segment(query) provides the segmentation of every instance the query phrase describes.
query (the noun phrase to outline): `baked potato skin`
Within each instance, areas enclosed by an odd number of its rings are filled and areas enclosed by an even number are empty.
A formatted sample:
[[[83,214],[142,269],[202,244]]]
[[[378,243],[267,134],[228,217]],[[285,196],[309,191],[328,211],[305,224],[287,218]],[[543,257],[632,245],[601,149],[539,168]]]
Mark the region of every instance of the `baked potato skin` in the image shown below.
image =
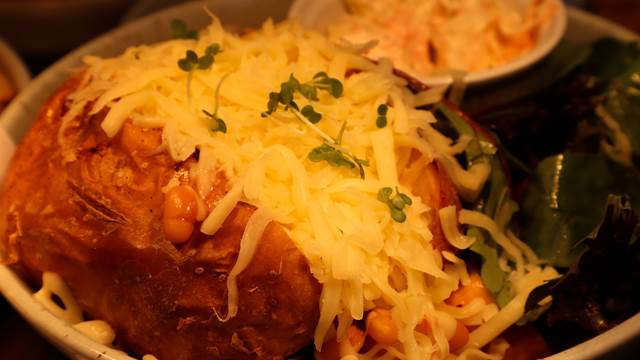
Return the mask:
[[[46,104],[34,125],[18,148],[0,194],[0,258],[4,263],[11,264],[38,285],[43,271],[57,272],[65,281],[81,306],[91,318],[105,320],[115,328],[118,345],[138,355],[153,354],[161,359],[244,358],[279,359],[296,351],[311,341],[319,313],[320,286],[311,274],[306,260],[278,224],[272,223],[267,227],[250,265],[238,278],[239,296],[239,311],[237,316],[224,323],[219,321],[215,313],[226,316],[227,292],[226,277],[235,263],[243,230],[254,208],[240,203],[214,236],[206,236],[196,229],[188,242],[177,247],[165,238],[162,225],[164,198],[161,188],[177,173],[196,159],[178,165],[164,152],[155,151],[160,142],[159,131],[140,129],[128,123],[114,139],[108,139],[99,126],[104,114],[81,117],[58,137],[67,97],[78,85],[79,76],[68,81]],[[206,202],[211,206],[227,189],[224,181],[220,181]]]
[[[68,95],[76,89],[80,80],[78,76],[69,80],[48,102],[18,148],[0,193],[0,260],[23,272],[37,287],[44,271],[59,273],[71,289],[76,299],[91,318],[106,320],[116,331],[118,345],[138,355],[153,354],[161,359],[242,358],[280,359],[310,343],[319,315],[318,303],[321,287],[310,273],[306,260],[277,223],[269,224],[250,265],[239,277],[239,311],[237,316],[225,323],[218,321],[215,311],[223,318],[226,313],[226,277],[236,260],[243,230],[253,210],[249,205],[239,204],[215,236],[205,236],[196,228],[190,240],[177,247],[165,238],[161,224],[165,196],[160,189],[177,173],[184,175],[197,160],[193,157],[182,163],[176,163],[164,152],[157,150],[161,143],[160,131],[139,128],[127,122],[115,138],[108,139],[99,126],[105,114],[85,115],[62,132],[60,128]],[[433,236],[432,245],[439,250],[452,250],[441,230],[436,210],[447,205],[460,205],[455,189],[446,172],[435,162],[417,164],[414,174],[402,180],[433,209],[428,212]],[[212,192],[204,199],[210,208],[229,190],[224,178],[218,176]],[[411,163],[424,161],[416,154]]]

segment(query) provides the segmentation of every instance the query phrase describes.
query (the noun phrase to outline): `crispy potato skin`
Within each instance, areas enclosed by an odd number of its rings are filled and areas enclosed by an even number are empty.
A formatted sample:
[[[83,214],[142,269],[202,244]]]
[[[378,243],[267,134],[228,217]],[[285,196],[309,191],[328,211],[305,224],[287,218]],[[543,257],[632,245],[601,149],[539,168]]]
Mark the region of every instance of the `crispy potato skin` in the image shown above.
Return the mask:
[[[158,131],[141,129],[129,124],[113,139],[107,138],[100,128],[101,114],[86,116],[64,131],[62,140],[57,138],[66,97],[77,85],[77,78],[69,81],[47,104],[17,150],[3,187],[0,202],[0,259],[22,272],[37,285],[44,270],[61,274],[82,307],[92,318],[105,320],[116,329],[118,345],[138,355],[153,354],[162,359],[246,358],[279,359],[296,351],[310,342],[319,316],[319,299],[321,287],[311,274],[306,260],[278,223],[271,223],[264,233],[251,264],[239,277],[239,311],[237,316],[225,323],[218,321],[214,309],[223,317],[226,313],[227,275],[235,263],[243,230],[254,208],[240,203],[214,236],[206,236],[197,230],[186,244],[176,247],[164,237],[161,220],[164,202],[162,188],[183,164],[177,164],[163,152],[153,151],[160,143]],[[207,203],[212,202],[227,190],[225,182],[219,181]],[[62,161],[69,152],[75,153],[75,160]]]
[[[116,344],[138,355],[153,354],[162,359],[281,359],[311,342],[319,314],[320,285],[311,274],[306,260],[278,223],[267,227],[250,265],[239,277],[239,311],[237,316],[225,323],[218,321],[216,310],[222,318],[226,313],[226,277],[235,263],[245,225],[254,210],[250,205],[239,204],[215,236],[207,236],[196,230],[189,241],[177,247],[165,238],[162,226],[164,195],[161,190],[176,173],[187,174],[196,158],[177,164],[164,152],[156,151],[161,142],[159,130],[142,129],[127,122],[115,138],[109,140],[99,126],[105,114],[84,115],[62,132],[60,128],[67,97],[79,84],[78,76],[63,86],[48,102],[18,148],[0,193],[0,262],[10,264],[38,286],[44,270],[60,274],[90,318],[106,320],[117,332]],[[436,210],[449,205],[460,206],[453,184],[444,170],[435,162],[425,162],[416,155],[404,183],[432,209],[427,215],[431,221],[432,243],[437,250],[452,250],[441,230]],[[211,192],[204,200],[211,207],[229,190],[225,178],[217,176]]]
[[[421,157],[416,151],[412,156],[409,166],[405,171],[400,180],[402,184],[412,189],[413,194],[421,198],[422,201],[430,207],[429,211],[425,215],[429,220],[429,228],[433,236],[431,241],[432,247],[440,252],[445,251],[457,251],[446,239],[440,223],[438,210],[448,206],[454,206],[458,209],[462,208],[452,181],[444,169],[437,161],[427,161]]]

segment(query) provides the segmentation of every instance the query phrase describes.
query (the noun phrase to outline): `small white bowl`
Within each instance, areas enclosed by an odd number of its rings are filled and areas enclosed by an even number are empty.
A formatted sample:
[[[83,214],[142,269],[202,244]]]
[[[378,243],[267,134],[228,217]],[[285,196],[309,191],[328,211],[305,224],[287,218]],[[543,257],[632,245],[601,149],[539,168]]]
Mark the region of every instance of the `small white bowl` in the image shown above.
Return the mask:
[[[502,65],[489,69],[467,73],[464,78],[464,82],[468,85],[473,85],[492,82],[508,76],[512,76],[526,69],[542,59],[557,45],[565,32],[567,24],[567,17],[566,8],[563,2],[559,0],[553,0],[556,4],[557,10],[552,19],[539,30],[535,47],[530,51]],[[289,17],[298,19],[301,24],[324,32],[331,22],[347,13],[342,0],[295,0],[289,11]],[[424,83],[431,86],[449,85],[454,81],[451,75],[443,75],[423,76],[414,73],[412,76]]]

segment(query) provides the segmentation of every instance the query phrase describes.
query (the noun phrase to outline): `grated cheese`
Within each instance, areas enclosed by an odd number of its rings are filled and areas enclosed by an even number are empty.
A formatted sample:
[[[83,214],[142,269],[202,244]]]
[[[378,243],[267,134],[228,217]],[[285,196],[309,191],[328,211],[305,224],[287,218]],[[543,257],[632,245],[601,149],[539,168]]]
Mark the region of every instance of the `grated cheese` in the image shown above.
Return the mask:
[[[238,296],[237,277],[250,263],[253,257],[259,242],[266,228],[273,218],[269,211],[264,208],[258,208],[251,216],[248,221],[240,243],[240,249],[237,260],[227,277],[228,299],[227,303],[228,309],[227,315],[222,319],[216,311],[216,315],[220,321],[225,322],[234,317],[238,311]]]
[[[295,24],[266,22],[262,29],[240,37],[224,32],[218,20],[202,31],[198,41],[172,40],[153,45],[132,47],[119,57],[107,59],[88,56],[83,84],[70,97],[69,112],[62,118],[62,129],[70,128],[87,105],[93,113],[106,112],[102,126],[108,136],[113,137],[127,120],[141,127],[162,129],[162,148],[176,161],[186,160],[198,148],[200,160],[190,169],[172,178],[162,191],[178,185],[185,176],[194,181],[199,199],[206,199],[217,176],[223,175],[231,187],[210,212],[199,205],[200,232],[213,236],[240,201],[257,207],[243,233],[238,259],[227,279],[228,295],[226,321],[236,316],[239,305],[236,278],[249,264],[267,224],[278,221],[308,261],[312,274],[323,285],[320,301],[320,316],[314,335],[316,350],[320,350],[330,334],[343,341],[350,325],[375,307],[389,308],[399,329],[399,343],[389,346],[376,345],[365,354],[349,354],[357,358],[443,359],[450,355],[447,339],[453,335],[457,319],[479,325],[471,351],[493,339],[517,311],[497,309],[477,300],[460,309],[443,303],[460,284],[470,282],[464,261],[453,254],[442,254],[433,248],[428,213],[432,208],[403,183],[401,174],[422,168],[437,158],[442,162],[463,198],[472,199],[479,194],[491,170],[488,163],[478,163],[466,171],[453,157],[464,150],[469,140],[463,137],[455,144],[432,127],[436,120],[431,112],[414,108],[442,97],[442,89],[414,94],[406,88],[406,80],[394,75],[389,61],[371,62],[352,50],[338,47],[320,34],[302,29]],[[304,83],[321,70],[342,81],[345,92],[338,99],[321,90],[312,105],[323,117],[316,125],[289,111],[277,111],[265,119],[260,114],[267,109],[268,96],[293,74]],[[520,285],[539,268],[525,261],[533,258],[520,243],[516,245],[490,220],[462,211],[456,220],[455,208],[444,208],[440,213],[447,239],[458,248],[470,247],[472,240],[457,233],[457,221],[486,227],[511,256],[504,262],[515,260],[522,271],[512,279]],[[362,180],[356,170],[308,160],[308,153],[326,142],[369,162]],[[200,54],[214,41],[222,47],[211,68],[195,70],[190,76],[175,64],[190,48]],[[379,189],[389,186],[409,196],[413,204],[405,207],[406,221],[400,224],[392,219],[387,205],[376,198]],[[210,132],[202,110],[215,111],[227,124],[227,133]],[[388,125],[380,130],[376,126],[376,108],[383,103],[389,104]],[[427,336],[414,330],[421,319],[428,319],[433,331]],[[296,93],[295,100],[301,108],[310,102]],[[421,154],[418,168],[410,160],[413,152]],[[334,140],[343,125],[345,130],[340,145]],[[529,288],[517,287],[521,301]],[[66,134],[61,129],[57,140],[64,142]]]

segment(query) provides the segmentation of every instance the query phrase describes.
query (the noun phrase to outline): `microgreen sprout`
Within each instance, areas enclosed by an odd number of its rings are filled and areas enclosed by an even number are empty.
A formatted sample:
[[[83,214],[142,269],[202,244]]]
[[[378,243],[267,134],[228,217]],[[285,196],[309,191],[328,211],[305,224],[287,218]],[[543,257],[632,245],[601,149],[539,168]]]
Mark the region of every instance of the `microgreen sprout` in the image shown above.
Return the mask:
[[[392,197],[393,193],[393,189],[390,187],[383,187],[378,191],[377,198],[380,201],[387,204],[391,214],[391,218],[395,221],[399,223],[403,223],[406,219],[406,215],[404,211],[405,206],[413,204],[410,197],[400,192],[396,186],[396,195]]]
[[[333,97],[337,98],[341,96],[343,92],[343,87],[342,83],[338,80],[334,78],[329,77],[326,72],[319,72],[313,76],[313,80],[308,84],[312,87],[318,89],[322,89],[328,91]]]
[[[196,52],[192,50],[186,50],[185,57],[178,60],[178,64],[179,68],[186,72],[190,72],[198,69],[205,70],[210,68],[214,61],[214,56],[220,52],[220,44],[214,43],[205,48],[205,52],[202,56],[198,56]]]
[[[173,37],[177,39],[191,39],[198,40],[198,35],[197,31],[193,30],[189,30],[184,22],[184,21],[178,19],[174,19],[170,25]]]
[[[334,78],[330,78],[325,72],[320,72],[315,75],[311,81],[302,84],[292,73],[288,80],[280,85],[280,92],[270,92],[267,107],[267,111],[262,113],[262,117],[266,117],[277,111],[280,104],[284,106],[284,110],[294,109],[300,111],[311,123],[315,124],[319,122],[322,118],[321,114],[315,111],[312,105],[306,105],[301,111],[294,99],[294,94],[297,92],[310,101],[318,101],[318,90],[324,90],[330,93],[333,97],[338,98],[342,95],[343,89],[342,83],[338,80]]]
[[[300,111],[300,113],[312,123],[315,124],[319,122],[321,120],[322,116],[321,114],[315,111],[311,105],[305,105]]]
[[[309,82],[301,83],[292,73],[288,80],[280,84],[280,92],[270,92],[266,111],[262,113],[262,117],[267,117],[277,111],[282,104],[282,110],[291,112],[303,123],[324,139],[323,144],[311,150],[308,156],[309,160],[315,162],[325,161],[336,167],[358,168],[360,177],[364,179],[364,166],[369,166],[368,161],[360,159],[341,146],[346,124],[343,124],[337,138],[333,138],[322,131],[315,124],[321,121],[322,115],[314,109],[310,103],[300,109],[294,98],[296,91],[310,102],[318,100],[318,90],[325,90],[335,98],[339,98],[343,91],[343,85],[339,80],[330,77],[324,72],[318,72]]]
[[[226,133],[227,129],[226,124],[223,119],[219,118],[216,113],[211,113],[206,110],[203,109],[202,112],[210,119],[214,121],[213,125],[209,127],[212,132],[217,132]]]
[[[318,162],[325,161],[331,165],[337,167],[346,167],[352,169],[357,167],[359,171],[359,175],[363,180],[365,177],[364,166],[369,166],[369,162],[366,160],[360,159],[350,153],[340,146],[341,144],[346,126],[346,121],[341,128],[337,138],[331,143],[326,141],[321,145],[311,150],[311,151],[308,155],[308,159],[313,162]]]
[[[202,56],[198,56],[196,52],[192,50],[187,50],[184,58],[179,59],[177,63],[180,69],[188,73],[187,82],[187,97],[190,103],[191,96],[190,95],[190,87],[194,70],[205,70],[210,69],[215,60],[215,55],[221,52],[220,45],[216,43],[212,43],[206,48],[204,53]]]
[[[231,73],[229,72],[222,76],[216,88],[214,97],[215,99],[214,111],[211,113],[203,109],[202,112],[211,120],[213,120],[213,124],[209,127],[212,132],[218,132],[225,133],[227,132],[227,128],[226,124],[222,118],[218,117],[218,112],[220,101],[220,90],[223,82]]]
[[[377,128],[384,128],[387,124],[387,118],[388,106],[385,104],[380,104],[377,109],[377,113],[376,124]]]

